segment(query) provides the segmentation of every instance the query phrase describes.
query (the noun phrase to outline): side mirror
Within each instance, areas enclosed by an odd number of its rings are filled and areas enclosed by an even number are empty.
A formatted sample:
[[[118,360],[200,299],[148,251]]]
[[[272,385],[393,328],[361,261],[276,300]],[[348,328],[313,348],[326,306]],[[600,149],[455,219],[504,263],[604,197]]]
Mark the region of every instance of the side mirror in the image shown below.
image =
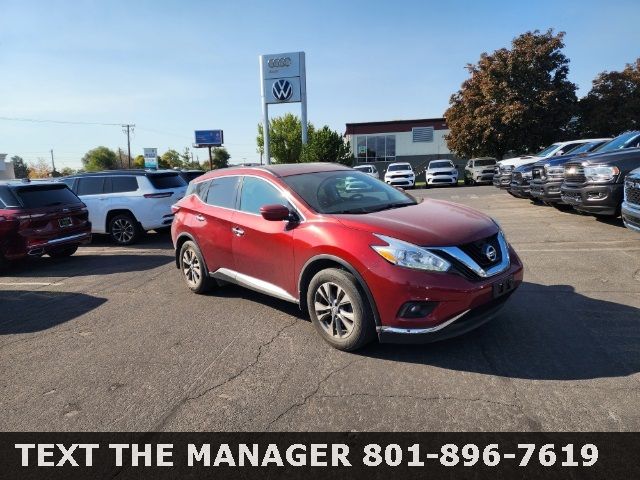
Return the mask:
[[[278,204],[273,204],[271,205],[265,205],[260,208],[260,212],[262,216],[265,220],[272,221],[279,221],[288,220],[290,216],[290,211],[286,206]]]

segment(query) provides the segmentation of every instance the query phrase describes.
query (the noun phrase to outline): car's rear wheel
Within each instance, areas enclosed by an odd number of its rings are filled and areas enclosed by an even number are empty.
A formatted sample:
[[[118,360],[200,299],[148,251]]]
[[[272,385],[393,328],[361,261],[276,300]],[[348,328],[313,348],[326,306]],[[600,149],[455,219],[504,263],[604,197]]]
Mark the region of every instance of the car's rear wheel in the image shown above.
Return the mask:
[[[70,246],[58,249],[51,251],[48,252],[48,255],[52,258],[62,258],[71,256],[78,250],[78,246],[76,245],[74,246]]]
[[[112,239],[117,245],[130,245],[135,243],[141,235],[141,230],[139,224],[133,216],[128,214],[121,214],[111,217],[109,224],[109,232]]]
[[[350,351],[358,349],[373,339],[375,334],[375,327],[370,308],[354,276],[347,272],[339,269],[331,268],[319,272],[311,280],[307,293],[307,302],[309,314],[313,324],[324,340],[339,350]]]
[[[212,282],[208,275],[202,255],[197,245],[191,241],[187,241],[182,246],[180,250],[179,264],[183,277],[189,289],[195,293],[200,294],[207,292],[211,288]]]

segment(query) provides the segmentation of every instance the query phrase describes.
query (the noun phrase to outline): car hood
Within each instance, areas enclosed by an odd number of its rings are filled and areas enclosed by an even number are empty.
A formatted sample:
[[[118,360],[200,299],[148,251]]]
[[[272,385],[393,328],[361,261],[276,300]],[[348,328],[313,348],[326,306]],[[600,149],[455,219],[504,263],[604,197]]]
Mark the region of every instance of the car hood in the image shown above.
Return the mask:
[[[387,171],[384,176],[389,175],[401,174],[405,175],[409,174],[413,174],[415,173],[411,170],[395,170],[391,171]]]
[[[497,162],[498,165],[508,166],[509,165],[513,166],[517,166],[529,163],[534,163],[542,159],[542,157],[532,156],[523,156],[519,157],[515,157]]]
[[[367,214],[355,215],[334,215],[345,227],[384,235],[419,245],[432,247],[461,245],[485,238],[495,234],[499,229],[493,220],[485,214],[465,206],[445,201],[430,199],[426,199],[419,204]]]
[[[457,169],[455,168],[457,167],[444,167],[442,168],[438,168],[428,169],[424,172],[427,174],[432,174],[438,172],[451,172]]]
[[[583,159],[585,163],[596,164],[606,164],[610,163],[614,164],[619,161],[625,160],[638,159],[640,160],[640,148],[634,147],[636,148],[629,148],[621,149],[610,152],[599,153],[595,152],[592,154],[586,155]]]

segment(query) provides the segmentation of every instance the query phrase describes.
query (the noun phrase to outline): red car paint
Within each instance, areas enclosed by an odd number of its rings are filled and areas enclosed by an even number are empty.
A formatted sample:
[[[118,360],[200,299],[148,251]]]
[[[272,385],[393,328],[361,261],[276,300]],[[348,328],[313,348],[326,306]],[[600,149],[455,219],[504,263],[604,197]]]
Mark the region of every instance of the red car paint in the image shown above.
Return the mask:
[[[349,169],[335,164],[294,164],[272,168],[246,167],[217,170],[196,179],[196,183],[226,176],[248,176],[259,177],[287,192],[289,201],[305,219],[295,225],[264,220],[261,216],[206,204],[196,195],[187,195],[174,206],[175,217],[172,226],[172,238],[177,250],[187,237],[198,242],[209,272],[227,268],[280,287],[293,300],[304,303],[305,269],[312,261],[337,260],[358,276],[364,288],[370,292],[369,300],[374,310],[378,327],[420,328],[436,326],[461,313],[489,304],[494,298],[492,285],[511,277],[516,288],[523,280],[523,266],[512,246],[507,246],[511,262],[504,271],[488,278],[468,278],[457,272],[425,272],[397,266],[388,262],[372,249],[371,245],[386,245],[374,234],[380,234],[425,247],[443,247],[467,244],[498,234],[500,229],[491,218],[473,209],[449,202],[427,199],[416,205],[365,214],[321,214],[310,207],[284,180],[290,175]],[[417,300],[438,302],[437,307],[425,318],[407,319],[398,317],[399,310],[405,302]],[[244,230],[243,236],[234,235],[233,229]]]

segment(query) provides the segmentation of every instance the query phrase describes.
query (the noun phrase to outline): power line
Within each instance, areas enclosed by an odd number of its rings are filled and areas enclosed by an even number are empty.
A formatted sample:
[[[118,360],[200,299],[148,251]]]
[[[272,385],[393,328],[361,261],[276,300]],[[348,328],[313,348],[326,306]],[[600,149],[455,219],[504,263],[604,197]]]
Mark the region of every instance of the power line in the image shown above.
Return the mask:
[[[112,126],[121,126],[121,123],[113,123],[91,122],[69,121],[38,119],[25,118],[9,117],[0,116],[0,120],[13,121],[17,121],[37,123],[49,123],[58,124],[81,125],[89,125]]]

